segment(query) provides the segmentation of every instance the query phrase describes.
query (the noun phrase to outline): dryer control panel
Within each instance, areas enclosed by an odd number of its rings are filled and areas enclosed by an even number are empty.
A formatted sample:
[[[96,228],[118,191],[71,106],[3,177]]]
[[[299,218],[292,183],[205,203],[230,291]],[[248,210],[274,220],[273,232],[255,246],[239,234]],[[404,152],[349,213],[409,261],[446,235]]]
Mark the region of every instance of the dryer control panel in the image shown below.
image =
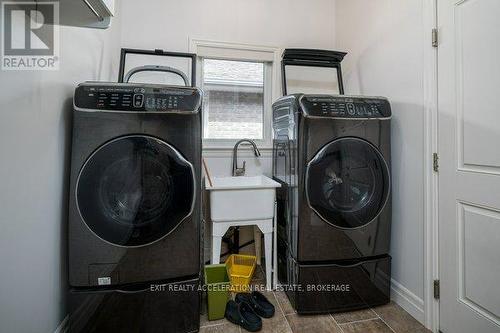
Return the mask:
[[[200,90],[196,88],[159,85],[142,85],[123,83],[96,83],[91,82],[81,84],[75,89],[74,104],[76,109],[87,111],[101,111],[134,112],[180,113],[195,113],[199,112],[202,99],[202,95]]]
[[[363,118],[391,118],[391,109],[389,101],[383,97],[350,96],[346,95],[331,96],[327,95],[303,95],[300,100],[301,107],[306,116],[336,118],[352,118],[356,119]]]

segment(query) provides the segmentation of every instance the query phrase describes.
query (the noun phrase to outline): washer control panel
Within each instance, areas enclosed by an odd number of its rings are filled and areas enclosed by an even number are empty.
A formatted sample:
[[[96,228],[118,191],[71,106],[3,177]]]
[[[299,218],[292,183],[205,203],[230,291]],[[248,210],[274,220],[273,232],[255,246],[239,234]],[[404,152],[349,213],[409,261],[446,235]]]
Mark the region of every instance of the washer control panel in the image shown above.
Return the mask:
[[[196,88],[180,87],[160,85],[142,85],[122,83],[99,84],[97,83],[83,83],[76,88],[74,100],[74,104],[76,108],[91,111],[97,111],[102,110],[111,111],[134,112],[197,113],[200,107],[202,98],[200,90]]]
[[[304,95],[301,99],[301,106],[307,116],[320,117],[349,118],[387,118],[391,117],[391,109],[390,104],[386,98],[380,97],[373,97],[351,96],[344,95],[334,96]]]

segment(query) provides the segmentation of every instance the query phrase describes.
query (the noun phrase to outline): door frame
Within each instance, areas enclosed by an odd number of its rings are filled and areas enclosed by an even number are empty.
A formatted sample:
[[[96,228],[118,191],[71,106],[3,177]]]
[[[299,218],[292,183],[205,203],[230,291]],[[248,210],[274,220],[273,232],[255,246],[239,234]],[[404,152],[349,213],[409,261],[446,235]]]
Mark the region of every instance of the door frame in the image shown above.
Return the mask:
[[[434,332],[439,332],[439,300],[434,298],[434,281],[439,279],[439,221],[438,217],[439,203],[438,172],[434,171],[434,153],[439,153],[438,130],[438,111],[438,48],[432,46],[432,29],[438,29],[437,0],[423,0],[423,30],[424,36],[423,40],[424,62],[423,84],[424,94],[424,176],[424,322],[425,326]]]

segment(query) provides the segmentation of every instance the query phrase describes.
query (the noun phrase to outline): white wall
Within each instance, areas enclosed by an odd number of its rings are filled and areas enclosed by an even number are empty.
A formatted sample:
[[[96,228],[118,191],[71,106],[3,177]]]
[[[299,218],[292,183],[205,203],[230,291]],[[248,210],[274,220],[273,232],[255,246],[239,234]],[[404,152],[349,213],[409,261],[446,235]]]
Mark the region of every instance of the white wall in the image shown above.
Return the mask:
[[[391,253],[393,259],[393,292],[397,301],[418,319],[423,320],[424,224],[424,122],[423,69],[424,36],[423,25],[423,0],[336,0],[336,13],[337,49],[349,52],[344,63],[344,77],[346,85],[346,93],[385,96],[391,100],[393,111],[392,134],[393,216],[392,242]]]
[[[329,48],[334,47],[334,23],[332,17],[334,10],[334,2],[330,0],[314,0],[310,1],[292,0],[255,0],[251,1],[243,0],[214,0],[210,1],[194,0],[150,0],[146,2],[133,0],[122,0],[123,7],[122,20],[126,23],[122,32],[122,45],[147,49],[160,48],[167,50],[188,51],[188,38],[207,39],[283,47],[306,47]]]
[[[0,71],[0,227],[0,331],[30,333],[53,332],[66,315],[67,266],[66,261],[66,226],[68,168],[70,145],[71,102],[75,85],[86,80],[102,80],[115,79],[117,75],[116,65],[110,66],[111,62],[119,61],[119,44],[113,39],[118,37],[119,24],[105,31],[65,27],[61,28],[61,68],[58,72]]]
[[[262,45],[274,47],[288,47],[333,48],[335,44],[334,0],[314,0],[310,1],[294,0],[214,0],[210,1],[190,0],[149,0],[146,6],[143,1],[123,0],[122,19],[125,23],[122,33],[122,47],[151,49],[158,48],[174,51],[189,51],[189,38]],[[230,153],[205,153],[207,163],[213,175],[230,175],[231,171]],[[248,174],[260,172],[271,174],[270,152],[261,158],[257,160],[249,155],[246,157]]]

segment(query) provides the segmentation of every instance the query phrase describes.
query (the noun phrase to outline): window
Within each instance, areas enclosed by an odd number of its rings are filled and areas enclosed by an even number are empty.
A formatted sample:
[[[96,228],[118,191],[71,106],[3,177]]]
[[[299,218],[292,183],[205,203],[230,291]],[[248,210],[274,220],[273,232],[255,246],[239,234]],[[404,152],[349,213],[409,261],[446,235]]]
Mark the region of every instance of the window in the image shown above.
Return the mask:
[[[265,92],[264,88],[265,80],[265,63],[244,61],[223,60],[203,58],[203,78],[202,85],[204,93],[204,139],[239,139],[246,138],[260,140],[264,140],[264,126]]]
[[[252,139],[262,148],[271,148],[272,124],[272,102],[279,97],[280,87],[278,80],[279,70],[279,64],[281,53],[280,49],[271,47],[191,39],[190,44],[190,52],[197,54],[197,80],[204,92],[203,111],[203,127],[204,149],[231,149],[237,140],[245,138]]]

